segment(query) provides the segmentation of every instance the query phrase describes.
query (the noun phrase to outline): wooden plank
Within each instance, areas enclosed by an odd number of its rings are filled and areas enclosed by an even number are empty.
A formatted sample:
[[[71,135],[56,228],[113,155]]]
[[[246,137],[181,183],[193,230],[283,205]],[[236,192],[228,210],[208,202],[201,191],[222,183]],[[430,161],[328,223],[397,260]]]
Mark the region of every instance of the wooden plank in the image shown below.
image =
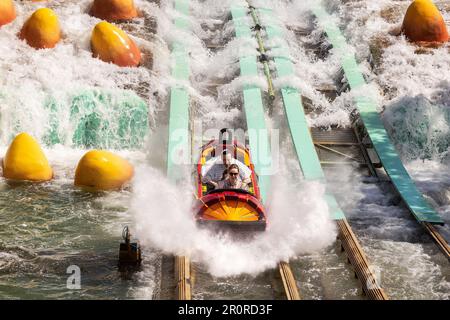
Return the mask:
[[[423,224],[425,228],[436,243],[442,252],[446,257],[450,262],[450,247],[449,245],[444,238],[436,229],[432,224],[425,222]]]
[[[345,219],[338,221],[337,222],[339,230],[339,237],[342,243],[343,248],[347,254],[348,258],[355,269],[355,273],[360,281],[364,291],[369,299],[374,300],[389,300],[386,294],[379,284],[375,274],[370,267],[370,265],[355,235]]]
[[[191,300],[192,296],[191,295],[191,268],[190,259],[185,256],[175,256],[175,268],[176,290],[176,300]]]
[[[340,129],[322,130],[318,128],[312,128],[310,130],[314,143],[323,144],[346,145],[359,145],[358,141],[354,134],[353,130],[351,128],[345,129]]]
[[[288,263],[283,261],[279,263],[279,270],[284,288],[287,300],[301,300],[301,299],[296,281],[292,271]]]

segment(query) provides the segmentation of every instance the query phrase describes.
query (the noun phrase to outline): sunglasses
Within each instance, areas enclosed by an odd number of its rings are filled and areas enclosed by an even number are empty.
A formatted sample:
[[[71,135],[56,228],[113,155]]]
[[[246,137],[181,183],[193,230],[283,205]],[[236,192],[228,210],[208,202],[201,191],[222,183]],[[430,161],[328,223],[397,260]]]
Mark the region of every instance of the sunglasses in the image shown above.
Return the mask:
[[[236,172],[230,172],[230,175],[232,176],[236,176],[240,173]]]

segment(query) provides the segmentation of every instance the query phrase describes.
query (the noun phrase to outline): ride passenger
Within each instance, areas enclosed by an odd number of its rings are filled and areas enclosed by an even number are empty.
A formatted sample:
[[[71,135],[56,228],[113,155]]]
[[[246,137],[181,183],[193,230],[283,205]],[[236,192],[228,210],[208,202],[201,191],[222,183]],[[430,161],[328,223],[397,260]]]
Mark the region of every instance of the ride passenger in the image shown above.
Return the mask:
[[[241,180],[239,173],[240,173],[239,166],[236,164],[232,164],[228,167],[227,174],[227,178],[224,180],[219,181],[218,184],[217,188],[220,189],[241,189],[247,191],[248,191],[248,185]]]
[[[244,185],[248,185],[251,181],[251,175],[252,171],[244,164],[240,161],[236,159],[232,158],[231,154],[225,149],[222,153],[222,155],[211,159],[206,162],[202,167],[201,174],[203,183],[208,183],[212,185],[216,188],[218,188],[218,182],[222,180],[226,179],[226,176],[229,172],[229,167],[234,164],[238,167],[238,172],[241,180]]]

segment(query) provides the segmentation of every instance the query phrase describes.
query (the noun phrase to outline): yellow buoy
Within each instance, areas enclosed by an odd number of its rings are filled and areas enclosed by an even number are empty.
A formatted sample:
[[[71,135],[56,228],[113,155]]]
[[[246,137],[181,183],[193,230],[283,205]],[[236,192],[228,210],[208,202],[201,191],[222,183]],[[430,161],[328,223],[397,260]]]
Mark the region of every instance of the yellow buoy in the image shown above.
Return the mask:
[[[79,162],[76,169],[74,185],[79,186],[86,187],[90,190],[94,191],[119,189],[132,178],[134,171],[133,166],[126,160],[110,152],[101,150],[91,150],[84,155]]]
[[[37,141],[32,137],[26,133],[21,133],[15,137],[15,138],[9,147],[2,163],[3,171],[3,176],[8,179],[17,180],[44,181],[52,179],[53,173],[46,157]]]
[[[91,49],[95,57],[97,57],[106,62],[111,62],[123,67],[128,66],[130,67],[139,65],[141,57],[139,49],[133,41],[128,37],[126,33],[117,27],[107,22],[103,21],[96,25],[92,33],[91,42]]]
[[[402,31],[409,40],[413,42],[445,42],[449,40],[448,31],[442,16],[431,0],[415,0],[409,6],[405,15],[402,26]]]
[[[12,0],[0,0],[0,26],[7,24],[13,21],[16,17],[16,13],[14,4]]]
[[[128,20],[134,18],[138,16],[133,0],[94,0],[93,6],[90,11],[90,14],[98,18],[110,21],[121,20]]]
[[[48,48],[52,48],[59,42],[61,35],[60,27],[57,15],[50,9],[46,8],[42,8],[35,11],[25,23],[20,32],[19,38],[25,41],[32,47],[37,49]]]

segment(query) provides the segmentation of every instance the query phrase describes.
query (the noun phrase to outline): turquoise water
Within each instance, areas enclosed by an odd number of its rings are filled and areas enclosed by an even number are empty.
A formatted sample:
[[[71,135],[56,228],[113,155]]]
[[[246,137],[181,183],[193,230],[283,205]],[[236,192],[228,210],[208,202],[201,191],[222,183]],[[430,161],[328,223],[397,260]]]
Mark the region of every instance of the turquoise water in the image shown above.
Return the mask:
[[[121,149],[141,149],[144,145],[144,140],[149,131],[149,114],[147,104],[135,94],[128,91],[118,92],[109,92],[105,90],[91,90],[70,96],[68,103],[70,110],[70,114],[69,119],[75,131],[67,133],[59,124],[57,115],[66,105],[54,99],[49,99],[49,103],[44,106],[50,114],[50,129],[43,139],[46,145],[50,146],[64,142],[69,134],[73,147],[82,148]]]

